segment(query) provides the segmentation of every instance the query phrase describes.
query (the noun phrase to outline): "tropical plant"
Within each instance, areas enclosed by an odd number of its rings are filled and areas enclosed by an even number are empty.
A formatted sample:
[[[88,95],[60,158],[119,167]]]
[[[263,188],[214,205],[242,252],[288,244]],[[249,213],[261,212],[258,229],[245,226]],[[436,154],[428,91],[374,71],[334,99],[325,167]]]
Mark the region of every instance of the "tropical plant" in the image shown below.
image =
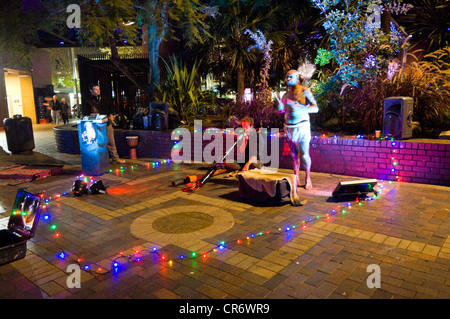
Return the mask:
[[[415,116],[422,126],[431,131],[450,129],[450,46],[425,55],[422,60],[411,63],[410,67],[406,69],[403,80],[400,73],[397,76],[396,81],[401,81],[401,84],[411,83],[413,87],[408,93],[415,98]]]
[[[189,70],[187,65],[175,57],[171,57],[169,62],[164,61],[168,75],[167,76],[167,81],[161,85],[158,86],[159,100],[169,103],[179,114],[182,119],[188,124],[198,115],[199,108],[203,106],[205,102],[203,93],[201,89],[202,85],[200,75],[198,71],[199,63],[195,62]]]
[[[260,52],[249,52],[248,49],[254,43],[249,36],[245,34],[245,30],[250,30],[254,32],[259,29],[265,34],[272,29],[277,18],[280,8],[275,5],[269,0],[232,0],[230,1],[221,0],[217,1],[210,1],[218,8],[218,14],[211,23],[210,33],[211,37],[205,39],[205,45],[198,51],[205,55],[210,51],[211,71],[215,74],[217,79],[232,84],[237,95],[237,102],[243,102],[244,96],[244,90],[250,82],[252,72],[258,76],[261,65],[257,66],[260,56]]]
[[[230,107],[229,111],[230,115],[235,116],[240,119],[247,116],[253,118],[256,128],[262,127],[273,128],[283,128],[283,115],[278,114],[278,110],[277,106],[273,103],[266,103],[260,100],[256,99],[249,102],[239,103],[235,103]]]
[[[329,37],[331,53],[339,68],[335,76],[339,76],[345,85],[356,86],[361,82],[371,79],[380,74],[386,74],[388,65],[396,56],[400,52],[401,40],[400,31],[391,25],[388,29],[389,33],[384,32],[379,28],[382,26],[375,23],[368,23],[369,20],[365,13],[376,1],[368,0],[311,0],[312,4],[321,11],[324,17],[322,25]]]
[[[360,128],[360,132],[367,133],[382,128],[384,99],[393,96],[408,96],[414,98],[414,119],[419,122],[424,136],[436,137],[440,131],[450,129],[450,46],[424,56],[422,60],[417,60],[413,62],[402,72],[393,77],[391,81],[379,78],[375,81],[369,81],[363,86],[358,87],[348,95],[349,102],[354,110],[353,117],[356,125]],[[417,59],[416,55],[410,54],[412,58]]]
[[[273,43],[271,40],[267,41],[267,40],[263,33],[258,29],[256,34],[248,29],[244,31],[244,34],[250,34],[251,38],[257,43],[249,47],[248,50],[249,51],[254,48],[262,51],[263,55],[264,63],[260,71],[260,78],[258,99],[265,103],[272,101],[271,91],[269,88],[268,79],[269,71],[272,59],[271,54],[271,47]]]
[[[409,34],[413,35],[412,40],[412,48],[419,48],[426,49],[429,53],[450,45],[450,38],[448,18],[450,10],[450,2],[447,0],[410,0],[408,1],[412,6],[412,8],[407,15],[398,17],[397,20],[405,29]]]
[[[39,40],[38,30],[46,27],[48,22],[45,18],[46,14],[41,10],[24,1],[18,0],[3,1],[0,7],[0,64],[6,63],[6,66],[21,69],[31,69],[31,57],[35,51],[35,47]]]

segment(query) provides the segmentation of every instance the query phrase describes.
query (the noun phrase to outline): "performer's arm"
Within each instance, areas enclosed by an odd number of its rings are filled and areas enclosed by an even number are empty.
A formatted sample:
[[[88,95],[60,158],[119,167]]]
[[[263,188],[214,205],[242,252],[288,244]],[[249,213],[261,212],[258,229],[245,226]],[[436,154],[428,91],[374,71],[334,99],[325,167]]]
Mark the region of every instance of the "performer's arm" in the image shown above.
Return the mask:
[[[298,102],[293,102],[293,106],[302,108],[307,110],[308,113],[317,113],[319,109],[318,108],[317,104],[311,91],[308,90],[304,92],[305,96],[307,99],[307,104],[302,104]]]
[[[308,106],[307,104],[308,112],[309,113],[317,113],[319,110],[317,103],[311,91],[309,90],[305,90],[304,95],[305,93],[305,96],[309,102]]]
[[[246,155],[249,159],[248,160],[242,169],[244,171],[248,171],[252,163],[257,163],[257,155],[262,147],[261,143],[264,143],[263,139],[259,138],[259,142],[258,140],[258,136],[259,136],[255,129],[252,126],[248,133],[249,135],[248,141],[247,139],[246,147],[244,151]],[[254,145],[255,143],[257,146],[256,151],[256,155],[255,153],[251,153],[251,150],[250,145]]]
[[[249,160],[244,166],[242,169],[242,171],[248,171],[250,166],[252,163],[256,163],[257,162],[257,158],[254,154],[253,156],[251,156]]]
[[[276,98],[278,102],[278,113],[280,114],[285,112],[285,107],[283,101],[283,100],[278,97],[276,97]]]

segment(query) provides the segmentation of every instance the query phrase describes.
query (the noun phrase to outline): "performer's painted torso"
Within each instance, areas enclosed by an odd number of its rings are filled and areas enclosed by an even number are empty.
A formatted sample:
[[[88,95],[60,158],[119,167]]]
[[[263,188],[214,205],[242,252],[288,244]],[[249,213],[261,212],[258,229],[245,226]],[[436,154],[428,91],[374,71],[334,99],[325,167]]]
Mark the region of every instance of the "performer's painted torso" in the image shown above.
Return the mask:
[[[310,90],[305,87],[298,85],[297,85],[284,94],[282,100],[284,105],[285,115],[285,124],[290,125],[294,125],[304,121],[309,121],[309,112],[304,106],[308,103],[307,96],[311,94]],[[302,106],[298,105],[296,102],[300,103]]]

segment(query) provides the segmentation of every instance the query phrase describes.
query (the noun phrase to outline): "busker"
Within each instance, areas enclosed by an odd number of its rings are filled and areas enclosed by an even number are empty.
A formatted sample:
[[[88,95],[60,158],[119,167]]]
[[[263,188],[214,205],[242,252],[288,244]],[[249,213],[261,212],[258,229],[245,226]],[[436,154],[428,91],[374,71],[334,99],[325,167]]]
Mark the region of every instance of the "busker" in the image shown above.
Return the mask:
[[[311,134],[309,113],[317,113],[319,109],[312,93],[309,89],[303,86],[299,83],[300,79],[300,75],[298,71],[294,70],[289,70],[286,75],[286,83],[289,88],[281,99],[277,98],[279,103],[278,107],[279,113],[284,113],[284,129],[286,133],[291,152],[294,173],[297,177],[297,185],[300,186],[299,171],[300,167],[299,154],[301,154],[301,159],[302,167],[305,171],[305,189],[312,189],[312,184],[310,176],[311,162],[311,158],[309,152],[309,147],[311,138]]]
[[[254,122],[253,118],[249,117],[245,117],[241,119],[241,124],[243,131],[244,136],[241,140],[237,145],[237,163],[232,162],[224,161],[224,167],[229,171],[235,171],[239,170],[246,171],[250,169],[258,168],[262,168],[262,164],[258,159],[258,150],[260,146],[255,148],[256,153],[251,153],[250,143],[257,143],[258,135],[254,127]]]
[[[228,171],[248,171],[249,169],[260,168],[264,165],[258,160],[258,149],[263,146],[255,144],[257,147],[253,149],[256,150],[256,154],[252,153],[252,148],[249,146],[253,143],[258,143],[258,138],[256,130],[254,128],[254,120],[250,117],[245,117],[241,120],[241,124],[243,131],[238,137],[237,141],[233,145],[226,153],[219,162],[214,164],[200,179],[195,182],[188,183],[183,191],[195,191],[204,185],[222,168],[224,168]],[[228,154],[233,150],[236,145],[237,149],[237,163],[225,161]]]

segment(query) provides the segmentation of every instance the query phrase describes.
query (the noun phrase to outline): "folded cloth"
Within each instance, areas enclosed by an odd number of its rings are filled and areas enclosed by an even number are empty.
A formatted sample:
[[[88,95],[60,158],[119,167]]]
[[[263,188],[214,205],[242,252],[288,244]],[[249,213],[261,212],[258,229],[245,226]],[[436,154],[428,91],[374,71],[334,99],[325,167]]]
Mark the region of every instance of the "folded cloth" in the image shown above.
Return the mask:
[[[255,190],[261,192],[266,192],[269,196],[274,197],[276,194],[276,186],[278,181],[286,180],[289,184],[290,188],[290,197],[291,203],[295,206],[300,206],[304,205],[301,203],[297,193],[297,182],[295,174],[285,174],[277,172],[270,171],[263,169],[254,169],[240,172],[238,175],[241,175],[245,180],[247,184]]]

